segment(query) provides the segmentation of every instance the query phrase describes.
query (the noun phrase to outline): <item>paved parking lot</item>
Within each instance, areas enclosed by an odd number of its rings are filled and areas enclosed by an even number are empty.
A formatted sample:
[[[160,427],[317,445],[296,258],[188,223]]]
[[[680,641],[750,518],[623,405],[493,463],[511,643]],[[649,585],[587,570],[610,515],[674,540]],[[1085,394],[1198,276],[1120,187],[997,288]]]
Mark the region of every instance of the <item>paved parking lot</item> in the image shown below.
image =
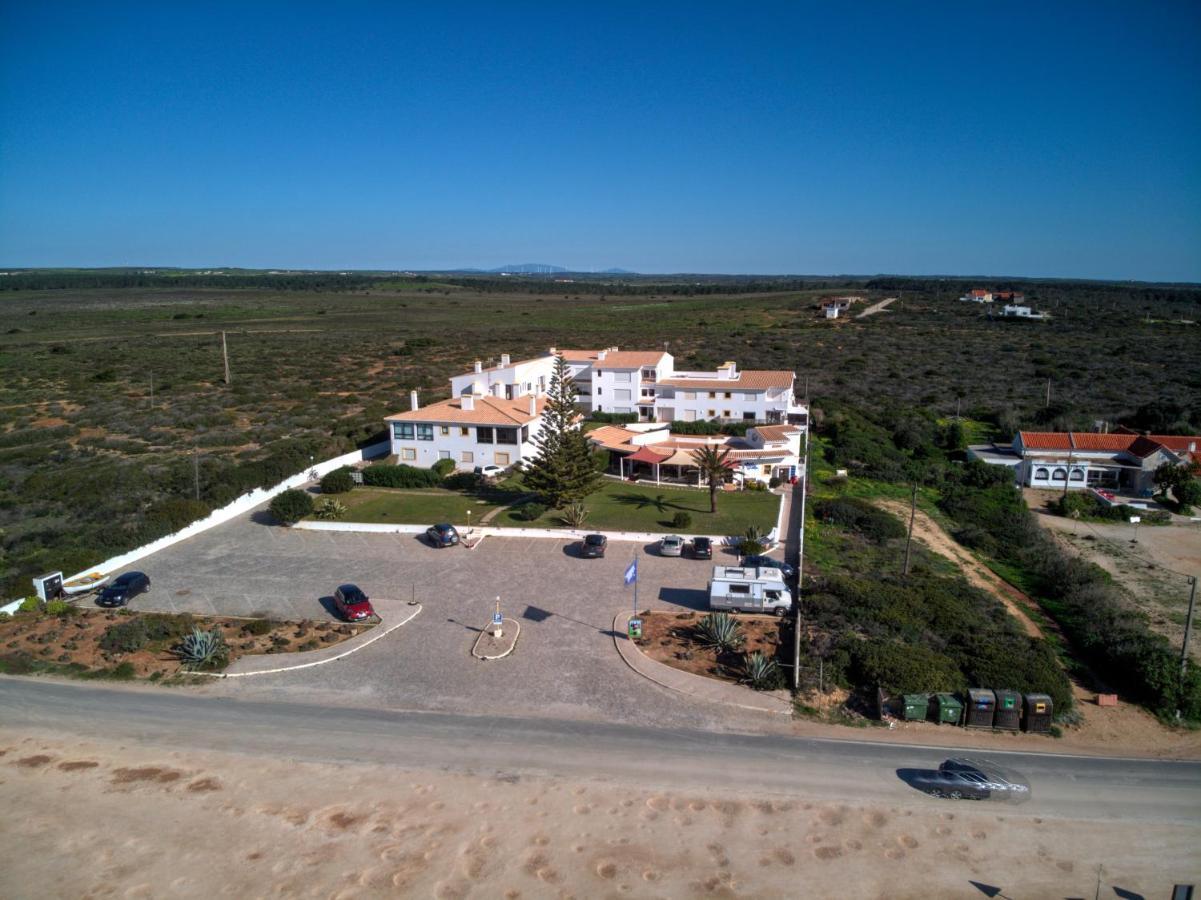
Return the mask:
[[[266,525],[246,516],[155,554],[136,565],[152,577],[153,591],[134,600],[133,608],[316,619],[330,615],[326,598],[340,582],[354,581],[368,592],[385,621],[412,598],[425,605],[420,616],[390,636],[337,663],[290,673],[221,682],[211,690],[305,701],[321,699],[384,707],[548,715],[700,726],[728,725],[742,714],[691,702],[632,673],[615,652],[611,632],[614,614],[633,607],[633,591],[623,585],[622,573],[636,554],[640,568],[639,607],[704,609],[712,562],[659,556],[641,544],[611,542],[606,559],[585,561],[575,554],[575,543],[541,538],[487,538],[475,549],[433,549],[416,536],[304,531]],[[471,644],[490,618],[497,595],[505,615],[520,622],[522,631],[515,654],[503,661],[481,662],[470,658]]]

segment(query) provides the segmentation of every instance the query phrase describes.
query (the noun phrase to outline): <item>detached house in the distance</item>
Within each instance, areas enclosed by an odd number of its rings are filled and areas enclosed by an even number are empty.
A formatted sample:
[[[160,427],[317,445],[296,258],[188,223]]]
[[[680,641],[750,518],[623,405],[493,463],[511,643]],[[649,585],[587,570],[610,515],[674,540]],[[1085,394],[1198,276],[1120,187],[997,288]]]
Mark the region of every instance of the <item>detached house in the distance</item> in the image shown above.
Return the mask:
[[[701,421],[729,421],[807,425],[808,410],[794,398],[795,373],[787,371],[739,370],[735,362],[727,362],[713,371],[676,371],[673,356],[665,351],[623,351],[613,347],[599,350],[550,349],[544,356],[515,361],[503,354],[498,365],[488,366],[476,360],[472,371],[450,378],[451,398],[421,408],[415,391],[411,396],[409,410],[386,417],[393,453],[403,463],[429,468],[440,459],[451,459],[460,470],[482,465],[511,466],[533,455],[556,359],[563,357],[578,392],[577,404],[582,413],[600,412],[633,414],[640,422]]]

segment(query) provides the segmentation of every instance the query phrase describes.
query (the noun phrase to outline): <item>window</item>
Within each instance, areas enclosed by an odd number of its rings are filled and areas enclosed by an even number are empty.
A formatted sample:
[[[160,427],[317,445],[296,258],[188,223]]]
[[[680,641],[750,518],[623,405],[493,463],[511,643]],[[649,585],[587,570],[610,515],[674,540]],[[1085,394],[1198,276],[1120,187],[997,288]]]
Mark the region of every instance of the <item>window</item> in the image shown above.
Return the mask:
[[[416,439],[422,441],[431,441],[434,439],[433,424],[418,424],[416,427]]]
[[[476,430],[477,438],[477,443],[485,443],[490,444],[494,442],[493,428],[489,426],[477,426]]]
[[[736,584],[728,585],[729,593],[735,594],[750,595],[750,586],[748,585]]]
[[[641,393],[642,397],[649,398],[653,398],[657,395],[654,388],[642,388]]]
[[[693,409],[685,409],[683,412],[683,421],[691,422],[696,420],[696,411]]]
[[[524,425],[521,429],[521,442],[525,443],[529,441],[529,427]]]
[[[447,437],[450,433],[450,427],[445,425],[440,427],[440,434]]]
[[[467,437],[470,433],[470,429],[466,426],[462,426],[460,429],[460,436]]]
[[[1084,471],[1080,469],[1070,471],[1070,480],[1076,482],[1082,482],[1085,478]]]
[[[414,440],[414,427],[412,423],[403,422],[393,424],[393,433],[394,439],[401,440]]]
[[[748,421],[755,421],[755,414],[752,412],[743,412],[743,420]]]
[[[597,395],[599,396],[603,394],[603,388],[599,386],[597,386],[596,391]]]
[[[710,419],[716,418],[716,410],[712,409],[707,410],[707,417]]]
[[[1048,469],[1039,467],[1034,472],[1034,478],[1040,480],[1045,480],[1049,478],[1049,473]]]
[[[466,463],[474,463],[474,453],[471,451],[462,451],[460,455],[460,461]]]
[[[684,391],[681,397],[685,400],[696,400],[696,391]]]
[[[439,459],[444,459],[448,460],[451,459],[451,455],[450,451],[446,450],[442,450],[438,452]]]
[[[416,450],[413,448],[402,448],[401,455],[401,459],[409,461],[412,461],[416,459]]]
[[[1063,468],[1056,468],[1053,473],[1052,480],[1061,481],[1067,479],[1067,471]]]
[[[498,452],[494,454],[494,461],[496,465],[505,466],[510,465],[510,454],[505,452]]]
[[[727,410],[723,410],[723,418],[729,419],[732,415],[731,410],[725,409]]]
[[[632,373],[628,372],[614,372],[614,381],[620,383],[630,383],[632,379],[631,377]]]
[[[514,428],[496,428],[496,442],[499,444],[518,444],[517,437],[518,431]]]
[[[615,393],[614,399],[618,401],[630,401],[632,392],[628,389],[617,389]]]
[[[708,394],[709,399],[716,399],[717,395],[717,393],[712,391]]]
[[[656,381],[656,371],[652,368],[641,370],[641,379],[648,381]]]
[[[728,392],[724,392],[724,399],[732,399],[733,394],[731,393],[733,392],[726,391]]]

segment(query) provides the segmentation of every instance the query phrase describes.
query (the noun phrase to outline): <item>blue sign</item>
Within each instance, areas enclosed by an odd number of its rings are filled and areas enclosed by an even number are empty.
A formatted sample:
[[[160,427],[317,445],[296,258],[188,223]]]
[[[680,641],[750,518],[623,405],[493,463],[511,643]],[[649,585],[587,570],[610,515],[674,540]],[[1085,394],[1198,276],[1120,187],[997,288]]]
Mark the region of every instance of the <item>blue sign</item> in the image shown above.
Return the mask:
[[[636,582],[638,576],[637,563],[637,559],[634,559],[624,572],[624,584],[627,586]]]
[[[496,612],[493,616],[493,624],[498,625],[503,624],[503,618],[501,612]]]

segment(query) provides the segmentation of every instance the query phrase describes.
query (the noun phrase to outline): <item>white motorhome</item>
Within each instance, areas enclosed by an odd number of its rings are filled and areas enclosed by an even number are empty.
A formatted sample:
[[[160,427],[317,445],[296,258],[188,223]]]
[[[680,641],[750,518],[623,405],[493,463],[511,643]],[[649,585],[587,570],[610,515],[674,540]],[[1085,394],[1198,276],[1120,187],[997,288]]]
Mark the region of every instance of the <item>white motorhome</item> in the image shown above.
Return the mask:
[[[772,568],[715,566],[709,586],[709,604],[711,609],[738,612],[751,612],[772,613],[781,617],[792,609],[793,597],[780,571]]]

